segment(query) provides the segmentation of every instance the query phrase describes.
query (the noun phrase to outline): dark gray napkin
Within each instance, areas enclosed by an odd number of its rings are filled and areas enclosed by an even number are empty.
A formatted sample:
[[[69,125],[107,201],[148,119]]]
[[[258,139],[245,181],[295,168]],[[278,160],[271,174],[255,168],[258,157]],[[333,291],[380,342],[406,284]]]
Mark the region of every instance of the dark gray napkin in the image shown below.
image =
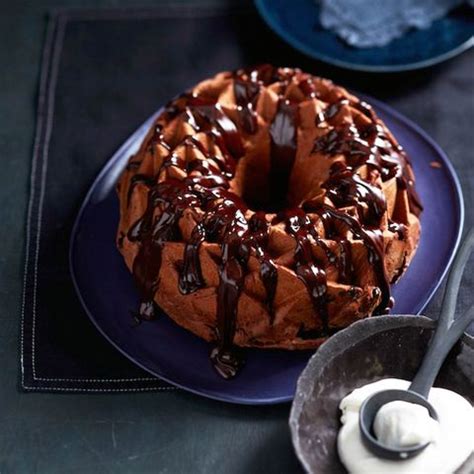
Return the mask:
[[[471,132],[472,110],[464,92],[471,82],[469,57],[459,59],[456,66],[448,66],[442,75],[439,69],[402,75],[371,76],[364,73],[342,71],[307,58],[294,51],[267,29],[251,5],[239,3],[214,7],[178,5],[157,9],[73,10],[56,11],[51,17],[46,39],[40,82],[36,140],[33,154],[30,204],[27,221],[27,239],[21,331],[21,386],[26,390],[77,391],[138,391],[168,389],[167,385],[136,367],[112,347],[95,329],[82,309],[70,280],[68,264],[68,250],[70,231],[78,209],[94,178],[108,159],[134,130],[149,116],[172,97],[197,82],[219,71],[264,62],[298,67],[383,99],[398,107],[440,138],[461,174],[466,191],[471,192],[473,171],[468,159],[472,144]],[[436,299],[430,310],[435,315],[440,303]],[[472,278],[465,283],[472,286]]]
[[[21,331],[21,387],[26,390],[75,391],[137,391],[170,389],[168,385],[133,365],[103,338],[88,319],[76,295],[69,275],[68,254],[70,232],[78,209],[93,179],[113,153],[144,120],[172,97],[198,81],[221,70],[258,62],[276,60],[274,40],[253,9],[242,3],[212,7],[172,5],[158,9],[58,10],[51,15],[45,44],[40,83],[36,137],[32,167],[30,206],[27,219],[27,239]],[[278,50],[291,54],[289,47]]]

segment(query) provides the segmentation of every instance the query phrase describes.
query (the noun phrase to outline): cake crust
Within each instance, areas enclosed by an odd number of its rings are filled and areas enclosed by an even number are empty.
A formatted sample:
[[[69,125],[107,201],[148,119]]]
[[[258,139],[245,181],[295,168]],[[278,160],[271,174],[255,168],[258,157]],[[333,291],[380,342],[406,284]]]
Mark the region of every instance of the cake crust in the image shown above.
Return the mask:
[[[413,257],[419,240],[421,204],[414,188],[414,175],[407,155],[370,106],[328,80],[306,74],[299,70],[267,66],[220,73],[172,101],[158,118],[136,154],[132,156],[119,181],[120,219],[116,243],[142,294],[141,318],[152,319],[155,303],[178,324],[215,345],[211,356],[218,371],[225,377],[234,376],[242,362],[235,346],[294,349],[308,349],[318,347],[330,334],[370,314],[386,312],[392,303],[389,285],[401,276]]]

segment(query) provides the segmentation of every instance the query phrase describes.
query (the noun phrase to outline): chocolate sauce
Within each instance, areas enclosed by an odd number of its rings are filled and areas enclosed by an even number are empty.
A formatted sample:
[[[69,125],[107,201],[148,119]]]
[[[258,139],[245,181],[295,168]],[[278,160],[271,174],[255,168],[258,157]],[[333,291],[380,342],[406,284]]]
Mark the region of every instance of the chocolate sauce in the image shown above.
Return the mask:
[[[343,207],[353,205],[357,207],[360,220],[370,225],[378,225],[387,209],[385,195],[379,187],[364,180],[350,167],[341,162],[336,162],[332,165],[330,176],[322,186],[327,192],[327,196],[334,203],[336,207]],[[363,203],[367,208],[367,213],[362,206]]]
[[[235,158],[239,158],[243,155],[244,151],[240,132],[234,122],[229,118],[215,99],[187,93],[180,96],[174,103],[168,104],[163,115],[164,119],[171,120],[181,115],[185,120],[189,124],[193,127],[196,132],[207,132],[208,136],[212,136],[218,145],[224,145],[221,150],[227,155],[230,153]]]
[[[215,346],[212,349],[210,353],[210,359],[217,373],[226,379],[230,379],[236,376],[240,370],[245,364],[245,357],[240,349],[233,345],[231,348]]]
[[[129,205],[131,197],[135,188],[138,184],[143,184],[149,187],[151,187],[154,183],[155,182],[154,178],[152,178],[148,176],[140,174],[136,174],[131,178],[130,182],[130,186],[128,190],[127,197],[127,206]]]
[[[395,176],[399,187],[407,190],[410,211],[418,217],[423,209],[419,196],[414,187],[414,181],[411,170],[411,164],[408,157],[400,145],[395,144],[392,138],[387,136],[381,125],[378,123],[369,127],[361,134],[372,142],[376,151],[367,160],[367,164],[378,170],[384,181]]]
[[[260,277],[266,292],[266,302],[272,325],[274,316],[274,303],[278,282],[278,270],[268,252],[270,225],[263,212],[252,213],[240,197],[230,191],[237,163],[245,153],[240,128],[251,135],[257,131],[256,106],[262,85],[278,83],[280,96],[276,113],[269,130],[271,149],[271,194],[275,207],[286,208],[289,178],[293,167],[297,148],[298,104],[284,99],[286,89],[298,71],[265,65],[250,69],[242,69],[232,75],[240,122],[238,127],[215,99],[187,92],[170,103],[156,125],[147,145],[153,151],[160,145],[170,152],[164,158],[156,176],[135,175],[131,180],[128,194],[129,200],[135,186],[141,183],[149,188],[147,205],[143,216],[131,226],[127,236],[130,241],[139,243],[138,252],[133,265],[133,273],[143,299],[140,311],[140,319],[152,319],[155,313],[153,299],[158,288],[164,242],[172,241],[183,242],[178,224],[185,211],[199,208],[194,229],[184,248],[182,262],[179,266],[179,290],[184,294],[190,294],[207,285],[202,273],[199,250],[203,241],[220,244],[219,283],[217,291],[216,343],[209,356],[217,372],[226,378],[234,377],[244,363],[242,353],[234,345],[239,301],[248,271],[248,259],[253,256],[260,262]],[[304,283],[321,324],[317,337],[328,336],[334,329],[329,326],[326,270],[329,265],[337,266],[339,282],[354,286],[355,282],[351,245],[347,238],[347,230],[364,242],[382,294],[382,301],[375,312],[383,312],[390,304],[390,293],[384,266],[384,242],[379,226],[386,209],[385,196],[375,182],[377,175],[384,181],[394,177],[407,189],[411,207],[419,212],[421,206],[414,190],[408,159],[402,150],[384,132],[370,106],[335,96],[333,101],[318,119],[332,126],[342,106],[349,104],[364,113],[373,123],[361,131],[355,125],[339,124],[315,141],[313,152],[320,151],[330,155],[343,154],[346,158],[346,164],[334,164],[329,177],[323,186],[334,207],[308,204],[305,208],[319,215],[324,226],[325,236],[337,242],[338,251],[331,250],[318,234],[315,225],[302,209],[286,209],[275,218],[284,222],[287,232],[295,239],[294,267],[296,274]],[[206,134],[206,144],[190,135],[165,143],[161,124],[179,118],[190,125],[195,132]],[[303,95],[309,99],[319,97],[318,88],[310,76],[305,75],[297,84]],[[166,177],[169,167],[175,167],[185,172],[187,177],[181,180]],[[390,221],[388,229],[405,239],[404,225]],[[178,147],[192,147],[198,151],[197,156],[179,155]],[[336,209],[355,205],[358,218]],[[369,170],[366,180],[359,177],[358,168],[366,164]],[[137,170],[141,163],[133,159],[126,168],[130,171]],[[325,257],[316,258],[313,249],[314,244],[322,249]]]
[[[154,128],[153,134],[149,143],[149,146],[153,152],[156,145],[160,145],[168,150],[170,150],[170,145],[164,140],[163,129],[162,125],[160,124],[156,124]]]
[[[278,277],[277,269],[274,263],[265,250],[268,244],[270,226],[265,217],[264,212],[258,212],[253,215],[249,221],[249,230],[253,248],[260,263],[260,277],[264,285],[266,292],[266,302],[270,317],[271,323],[273,323],[274,317],[274,310],[273,305],[276,292]]]
[[[255,82],[244,81],[238,77],[234,79],[234,93],[241,119],[242,127],[247,133],[252,134],[256,133],[257,129],[257,116],[255,111],[256,105],[260,90],[260,85]]]
[[[378,228],[362,227],[357,219],[341,211],[339,211],[326,205],[321,205],[313,209],[321,218],[328,236],[334,236],[335,229],[334,222],[336,221],[343,224],[347,229],[351,231],[356,238],[363,241],[367,249],[369,262],[375,271],[378,285],[382,293],[382,300],[378,307],[374,311],[375,314],[381,314],[386,312],[390,297],[390,288],[385,269],[384,260],[385,246],[382,231]]]
[[[239,299],[247,272],[247,263],[252,251],[260,259],[262,280],[267,291],[268,305],[272,307],[276,287],[277,277],[276,268],[262,247],[267,242],[269,226],[263,215],[259,213],[255,214],[247,221],[244,214],[247,209],[244,203],[236,196],[231,193],[224,191],[219,195],[224,199],[220,202],[212,204],[202,222],[208,240],[220,242],[222,247],[221,260],[219,271],[220,281],[218,289],[217,312],[217,343],[211,354],[211,359],[216,370],[225,378],[232,378],[243,364],[241,353],[235,349],[233,342],[234,338],[238,304]]]
[[[240,158],[244,153],[240,132],[238,131],[237,127],[234,123],[224,112],[219,104],[213,104],[215,105],[194,107],[192,115],[195,117],[203,118],[215,131],[218,131],[224,142],[227,150],[236,158]],[[202,125],[203,121],[199,120],[199,129],[205,129],[206,127]]]
[[[123,243],[126,236],[125,235],[121,230],[117,239],[117,245],[120,250],[123,246]]]
[[[313,80],[311,76],[306,78],[299,82],[298,86],[301,91],[305,97],[305,98],[309,98],[313,99],[319,97],[319,94]]]
[[[177,225],[182,214],[186,208],[197,205],[198,201],[190,191],[186,183],[172,179],[162,182],[149,190],[147,207],[144,214],[130,229],[127,236],[130,241],[142,243],[133,264],[133,274],[143,300],[147,305],[140,306],[140,315],[143,306],[148,311],[158,288],[162,257],[162,250],[164,242],[177,239]],[[155,217],[155,210],[159,205],[164,207],[159,217]],[[145,319],[150,319],[150,315],[146,314]]]
[[[145,301],[142,301],[140,305],[138,314],[134,314],[134,316],[138,322],[145,321],[150,321],[156,318],[158,308],[153,300],[149,300]]]
[[[263,64],[254,67],[239,69],[234,75],[243,79],[243,80],[250,81],[256,83],[260,83],[266,86],[284,79],[285,76],[284,71],[281,71],[276,67],[269,64]]]
[[[199,257],[199,249],[202,243],[205,239],[205,230],[201,224],[197,224],[193,230],[191,238],[191,242],[187,243],[184,250],[183,267],[180,273],[179,280],[179,288],[182,294],[190,294],[205,286],[205,282],[202,275]]]
[[[316,139],[313,147],[312,152],[323,152],[332,156],[343,154],[350,160],[350,164],[356,167],[360,166],[371,157],[372,149],[369,143],[361,138],[355,125],[344,125],[338,129],[333,128],[326,134]]]
[[[141,161],[130,161],[127,165],[125,169],[128,171],[130,171],[138,169],[141,164]]]
[[[247,229],[247,222],[242,214],[231,205],[224,201],[225,205],[221,207],[217,217],[219,226],[225,226],[225,237],[222,245],[221,262],[219,272],[220,280],[217,295],[217,345],[211,353],[211,358],[217,371],[225,378],[230,378],[234,377],[244,362],[234,347],[234,339],[239,298],[243,287],[246,270],[246,266],[249,255],[248,250],[242,243],[242,239]]]
[[[284,208],[286,205],[286,197],[288,193],[289,179],[294,162],[296,154],[298,118],[298,105],[291,103],[287,100],[280,99],[278,103],[277,111],[269,130],[271,142],[271,165],[269,181],[271,186],[271,196],[276,208]]]
[[[354,271],[352,258],[352,254],[350,242],[346,239],[338,239],[339,251],[339,257],[337,260],[337,265],[339,276],[339,280],[341,283],[350,284],[354,281]]]
[[[397,234],[399,240],[405,240],[407,235],[407,229],[405,225],[401,223],[399,223],[389,220],[388,226],[388,230],[392,232]]]
[[[325,109],[324,113],[324,117],[326,121],[333,119],[340,111],[343,106],[349,104],[349,101],[346,99],[342,99],[330,105]]]
[[[370,119],[375,122],[377,118],[373,109],[367,102],[360,100],[362,101],[355,102],[351,102],[351,107],[353,107],[357,109],[363,113],[364,115]]]
[[[400,187],[406,189],[409,197],[410,210],[416,215],[420,214],[422,207],[420,200],[414,188],[414,182],[410,174],[408,158],[401,148],[393,143],[379,124],[373,124],[360,132],[354,124],[349,125],[345,124],[339,127],[331,129],[327,134],[316,139],[312,151],[317,152],[322,151],[331,155],[343,154],[351,168],[355,169],[365,164],[379,172],[384,182],[395,176]]]
[[[321,265],[316,262],[313,254],[310,236],[314,235],[315,227],[307,215],[300,208],[289,211],[282,212],[286,230],[296,240],[296,247],[294,255],[296,275],[305,283],[307,288],[314,308],[321,321],[323,334],[328,334],[329,328],[329,321],[327,307],[327,281],[326,274]]]

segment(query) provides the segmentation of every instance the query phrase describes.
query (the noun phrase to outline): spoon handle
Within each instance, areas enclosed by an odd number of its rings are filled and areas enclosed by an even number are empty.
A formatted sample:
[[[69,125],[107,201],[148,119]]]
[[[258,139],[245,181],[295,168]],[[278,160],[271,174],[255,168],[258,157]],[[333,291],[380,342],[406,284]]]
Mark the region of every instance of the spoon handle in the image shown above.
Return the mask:
[[[474,228],[471,228],[456,257],[450,272],[435,333],[420,367],[411,384],[409,390],[417,393],[425,397],[427,397],[436,377],[443,362],[453,346],[462,335],[469,323],[474,320],[474,305],[469,308],[465,313],[454,321],[454,314],[456,306],[456,301],[463,272],[474,245]]]
[[[471,254],[474,244],[474,227],[470,229],[457,254],[449,274],[441,308],[438,324],[442,326],[446,330],[448,329],[454,317],[459,289],[465,266]]]

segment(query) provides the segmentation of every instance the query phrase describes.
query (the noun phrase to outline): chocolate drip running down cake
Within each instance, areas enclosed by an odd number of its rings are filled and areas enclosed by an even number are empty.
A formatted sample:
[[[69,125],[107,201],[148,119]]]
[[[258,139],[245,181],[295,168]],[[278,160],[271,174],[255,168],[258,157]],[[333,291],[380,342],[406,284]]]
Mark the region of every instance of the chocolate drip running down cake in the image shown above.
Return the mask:
[[[331,333],[369,315],[387,312],[391,305],[390,286],[404,272],[414,254],[419,238],[421,205],[414,188],[414,175],[407,155],[369,105],[329,81],[294,69],[265,66],[217,74],[169,103],[157,119],[137,153],[132,156],[118,183],[121,214],[117,240],[119,249],[134,277],[142,297],[140,319],[154,319],[156,304],[178,324],[212,343],[211,359],[216,370],[227,379],[235,375],[243,362],[241,347],[300,349],[317,348]]]

